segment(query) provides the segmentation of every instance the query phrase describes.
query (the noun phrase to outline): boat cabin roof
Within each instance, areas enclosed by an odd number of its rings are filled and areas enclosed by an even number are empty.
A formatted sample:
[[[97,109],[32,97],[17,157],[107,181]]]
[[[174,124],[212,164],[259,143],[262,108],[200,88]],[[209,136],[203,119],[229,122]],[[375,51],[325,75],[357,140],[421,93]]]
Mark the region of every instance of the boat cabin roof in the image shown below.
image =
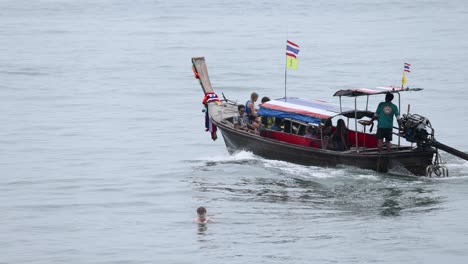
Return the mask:
[[[382,87],[368,88],[354,88],[342,90],[337,91],[333,96],[343,96],[354,97],[368,95],[366,96],[372,95],[390,93],[394,93],[406,91],[419,91],[424,89],[422,88],[406,88],[395,86],[380,86]]]
[[[347,107],[341,107],[338,105],[318,100],[314,100],[292,97],[282,98],[272,100],[262,104],[259,107],[258,115],[263,116],[282,118],[288,118],[308,123],[313,123],[318,124],[325,120],[341,114],[348,117],[355,118],[354,109]],[[358,111],[358,119],[364,116],[371,116],[374,114],[369,111]]]

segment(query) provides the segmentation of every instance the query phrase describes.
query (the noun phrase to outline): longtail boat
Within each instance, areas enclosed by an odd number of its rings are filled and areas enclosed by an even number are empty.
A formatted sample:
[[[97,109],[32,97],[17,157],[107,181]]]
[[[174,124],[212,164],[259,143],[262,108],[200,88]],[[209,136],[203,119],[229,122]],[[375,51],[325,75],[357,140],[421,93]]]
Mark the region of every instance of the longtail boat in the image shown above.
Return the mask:
[[[227,148],[231,154],[243,150],[248,151],[265,158],[286,161],[299,164],[330,167],[341,165],[373,170],[378,172],[417,176],[448,176],[448,169],[442,165],[439,149],[443,150],[464,159],[468,160],[467,154],[445,145],[435,140],[434,131],[428,119],[420,115],[407,113],[402,116],[398,127],[393,128],[394,132],[397,137],[396,143],[392,144],[391,151],[379,151],[377,145],[377,136],[372,133],[372,129],[367,130],[374,112],[368,110],[369,96],[391,93],[398,95],[398,105],[400,110],[400,93],[412,91],[417,92],[422,88],[406,88],[394,86],[390,86],[371,88],[358,88],[339,90],[333,95],[339,97],[340,104],[332,104],[323,101],[288,97],[272,100],[259,105],[258,115],[268,117],[280,118],[285,121],[284,129],[280,131],[273,130],[265,127],[254,133],[234,127],[233,119],[238,113],[238,105],[234,102],[225,98],[221,99],[217,96],[210,82],[204,57],[193,57],[192,61],[194,74],[199,81],[205,96],[203,103],[207,108],[207,127],[215,137],[216,129],[220,130]],[[336,124],[336,119],[345,119],[349,129],[347,135],[350,147],[346,150],[340,151],[323,148],[324,144],[323,136],[319,138],[310,138],[304,136],[306,128],[313,127],[319,130],[328,119]],[[341,103],[341,97],[354,97],[355,101],[354,109],[343,107]],[[368,96],[365,111],[357,108],[356,99],[360,96]]]

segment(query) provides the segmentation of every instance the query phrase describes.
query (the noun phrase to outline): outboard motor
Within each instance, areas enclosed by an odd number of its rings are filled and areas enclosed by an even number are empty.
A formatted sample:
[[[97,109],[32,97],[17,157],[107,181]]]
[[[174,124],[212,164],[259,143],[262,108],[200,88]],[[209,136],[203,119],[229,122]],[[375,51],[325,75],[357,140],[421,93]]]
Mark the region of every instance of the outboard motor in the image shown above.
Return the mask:
[[[424,146],[424,142],[425,143],[429,141],[434,140],[434,130],[429,120],[422,116],[415,114],[403,114],[403,115],[399,122],[400,135],[406,139],[407,141],[417,143],[418,147]]]

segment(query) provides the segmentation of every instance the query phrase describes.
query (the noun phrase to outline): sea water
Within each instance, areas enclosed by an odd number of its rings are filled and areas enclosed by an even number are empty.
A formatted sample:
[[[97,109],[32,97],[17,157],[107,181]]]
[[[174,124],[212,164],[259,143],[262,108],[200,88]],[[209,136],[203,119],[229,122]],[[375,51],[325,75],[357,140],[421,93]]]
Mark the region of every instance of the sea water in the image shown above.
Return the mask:
[[[466,80],[468,65],[468,5],[463,1],[369,1],[185,1],[61,0],[15,1],[1,0],[0,8],[0,263],[403,263],[467,263],[468,228],[466,224],[468,191],[467,162],[442,153],[451,177],[441,179],[392,176],[350,167],[324,168],[263,159],[248,152],[229,155],[220,134],[214,143],[204,130],[203,93],[191,70],[191,56],[205,56],[213,88],[230,99],[244,104],[252,91],[271,98],[285,96],[285,43],[287,38],[301,46],[298,71],[288,70],[286,83],[288,95],[337,102],[332,96],[336,90],[354,87],[372,87],[400,83],[404,62],[412,63],[408,86],[425,88],[422,92],[402,94],[401,112],[410,111],[430,118],[438,141],[467,152]],[[197,206],[205,206],[216,223],[201,227],[193,223]],[[370,98],[370,111],[384,98]],[[342,100],[352,107],[354,100]]]

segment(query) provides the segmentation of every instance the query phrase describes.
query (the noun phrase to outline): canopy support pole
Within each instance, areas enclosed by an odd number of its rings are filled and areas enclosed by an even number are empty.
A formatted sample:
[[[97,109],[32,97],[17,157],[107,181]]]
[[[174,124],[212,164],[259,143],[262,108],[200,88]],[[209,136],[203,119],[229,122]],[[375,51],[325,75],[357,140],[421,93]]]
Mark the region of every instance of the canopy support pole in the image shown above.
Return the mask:
[[[397,92],[398,96],[398,110],[400,113],[401,109],[401,97],[399,92]],[[399,133],[398,134],[398,149],[400,149],[400,133]],[[398,123],[398,132],[399,132],[399,125]]]
[[[340,106],[340,115],[342,112],[342,105],[341,96],[339,96]]]
[[[366,109],[367,112],[368,110],[368,105],[369,99],[369,95],[367,95]]]
[[[356,148],[356,152],[359,153],[358,142],[358,136],[357,132],[358,134],[357,125],[357,97],[355,97],[355,112],[354,110],[355,114],[355,136]],[[340,106],[341,108],[341,104],[340,102]],[[341,97],[340,98],[341,100]]]

